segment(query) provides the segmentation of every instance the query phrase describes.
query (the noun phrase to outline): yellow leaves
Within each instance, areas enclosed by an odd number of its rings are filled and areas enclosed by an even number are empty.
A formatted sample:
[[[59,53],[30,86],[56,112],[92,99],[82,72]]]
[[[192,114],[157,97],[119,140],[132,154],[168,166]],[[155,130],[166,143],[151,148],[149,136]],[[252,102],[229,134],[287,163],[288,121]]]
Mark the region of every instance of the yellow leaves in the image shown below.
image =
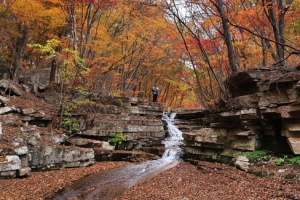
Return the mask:
[[[53,29],[57,27],[62,26],[66,24],[65,18],[63,16],[61,12],[58,8],[51,8],[53,9],[48,9],[43,11],[40,16],[44,21],[44,22],[48,22],[48,28]]]
[[[24,0],[18,0],[13,3],[11,7],[11,11],[18,17],[18,19],[28,22],[33,21],[38,18],[38,11],[43,10],[42,6],[34,1]]]
[[[65,19],[61,12],[59,11],[58,7],[52,6],[54,7],[45,7],[43,6],[43,2],[36,0],[17,0],[19,1],[14,1],[14,3],[9,7],[10,11],[14,14],[19,22],[21,22],[32,30],[35,30],[31,33],[35,33],[35,34],[51,30],[52,31],[60,27],[65,25]]]

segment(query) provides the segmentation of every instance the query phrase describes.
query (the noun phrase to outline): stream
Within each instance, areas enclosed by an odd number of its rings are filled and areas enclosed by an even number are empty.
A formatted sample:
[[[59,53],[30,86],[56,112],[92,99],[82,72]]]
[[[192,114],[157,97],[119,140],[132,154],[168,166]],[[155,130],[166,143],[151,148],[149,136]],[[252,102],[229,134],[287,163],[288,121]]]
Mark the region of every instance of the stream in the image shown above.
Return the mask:
[[[136,165],[131,165],[113,169],[90,175],[77,181],[70,186],[65,188],[50,199],[58,200],[63,200],[77,197],[77,199],[88,200],[110,200],[120,196],[128,189],[136,184],[154,176],[177,165],[183,150],[179,146],[183,140],[181,131],[173,124],[176,114],[174,113],[169,114],[164,113],[163,118],[167,123],[169,136],[162,141],[166,149],[163,155],[160,159],[143,162]]]

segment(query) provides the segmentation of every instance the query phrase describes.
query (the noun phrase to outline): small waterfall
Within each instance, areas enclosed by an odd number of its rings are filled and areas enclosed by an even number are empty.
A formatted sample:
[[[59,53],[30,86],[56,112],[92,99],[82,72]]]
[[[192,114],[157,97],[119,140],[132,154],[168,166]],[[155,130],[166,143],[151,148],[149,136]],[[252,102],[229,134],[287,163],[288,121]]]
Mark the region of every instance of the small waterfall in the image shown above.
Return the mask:
[[[171,113],[169,117],[168,114],[164,113],[163,118],[167,123],[168,131],[168,137],[163,140],[162,143],[165,144],[166,150],[162,157],[156,160],[151,160],[134,165],[128,165],[120,168],[116,168],[111,170],[107,173],[101,173],[93,174],[82,179],[76,182],[73,187],[68,187],[54,198],[55,200],[70,199],[74,197],[81,197],[85,200],[92,200],[97,199],[110,200],[115,198],[119,196],[124,192],[134,185],[142,181],[155,176],[160,173],[177,165],[179,161],[180,156],[182,152],[181,148],[179,147],[183,140],[182,133],[174,124],[175,113]],[[115,188],[119,188],[116,192]],[[104,195],[111,194],[108,196]]]
[[[167,123],[168,133],[168,137],[163,140],[162,143],[165,144],[166,151],[164,153],[161,159],[172,160],[179,159],[180,156],[182,152],[182,148],[181,150],[180,146],[181,145],[183,140],[182,133],[174,124],[176,113],[170,113],[170,117],[168,114],[169,113],[164,113],[162,119],[166,121]]]

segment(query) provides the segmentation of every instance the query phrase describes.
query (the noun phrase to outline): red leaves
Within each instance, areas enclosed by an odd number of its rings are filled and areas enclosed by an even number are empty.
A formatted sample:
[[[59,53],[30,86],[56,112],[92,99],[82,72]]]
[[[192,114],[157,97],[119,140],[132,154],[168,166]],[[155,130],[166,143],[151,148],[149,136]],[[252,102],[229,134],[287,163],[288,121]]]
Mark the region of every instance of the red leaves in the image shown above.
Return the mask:
[[[97,6],[102,7],[110,5],[114,5],[116,2],[116,0],[63,0],[63,2],[70,4],[93,4]]]
[[[275,175],[263,178],[238,170],[233,167],[224,164],[196,161],[198,164],[198,171],[197,167],[186,162],[180,162],[177,166],[162,173],[151,179],[145,181],[132,187],[127,193],[118,198],[118,200],[163,199],[187,199],[191,200],[212,199],[228,199],[232,200],[255,199],[300,199],[300,192],[299,194],[300,185],[295,180],[287,179],[281,179]],[[75,180],[82,178],[86,175],[128,164],[125,162],[100,162],[90,167],[59,170],[44,172],[34,172],[27,178],[22,179],[0,180],[0,199],[42,199],[70,184]],[[262,168],[272,173],[279,170],[275,167],[267,166]],[[289,166],[281,166],[280,167],[286,168]]]
[[[0,180],[0,200],[28,199],[41,200],[50,195],[56,192],[64,187],[73,183],[73,181],[80,179],[90,174],[117,167],[128,164],[130,164],[126,162],[100,162],[102,163],[97,163],[92,166],[88,167],[80,168],[71,168],[60,170],[56,170],[44,172],[32,172],[29,177],[21,179],[12,179]]]
[[[233,167],[224,164],[203,162],[199,161],[202,164],[200,170],[197,170],[195,166],[185,162],[181,162],[178,166],[166,171],[150,180],[144,182],[132,187],[127,193],[118,198],[118,200],[133,200],[142,199],[146,200],[159,199],[187,199],[192,200],[223,199],[237,200],[248,199],[296,199],[300,198],[300,193],[297,191],[300,185],[299,183],[287,184],[274,178],[261,178],[252,174],[248,174]]]

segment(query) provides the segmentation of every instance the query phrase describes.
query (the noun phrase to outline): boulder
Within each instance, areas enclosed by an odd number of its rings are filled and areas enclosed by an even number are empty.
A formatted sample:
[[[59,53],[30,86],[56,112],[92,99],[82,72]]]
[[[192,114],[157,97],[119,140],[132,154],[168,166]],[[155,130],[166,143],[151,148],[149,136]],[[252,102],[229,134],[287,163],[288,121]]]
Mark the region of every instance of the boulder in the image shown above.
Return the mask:
[[[9,99],[5,97],[0,95],[0,102],[5,105],[9,102]]]
[[[10,171],[19,170],[21,166],[21,161],[19,157],[20,156],[14,155],[9,155],[11,156],[6,156],[7,161],[3,162],[0,162],[0,172],[6,171]]]
[[[45,145],[39,146],[37,145],[30,148],[31,154],[30,153],[31,159],[29,163],[29,167],[33,168],[54,167],[70,166],[66,163],[71,163],[72,167],[75,167],[76,162],[77,163],[77,167],[84,165],[81,163],[85,163],[90,161],[93,162],[94,158],[94,151],[91,149],[83,149],[75,147],[66,147],[47,144],[49,145]]]
[[[31,168],[29,167],[22,167],[19,169],[19,173],[18,176],[20,177],[24,177],[29,175],[31,171]]]
[[[10,89],[12,94],[19,95],[17,96],[21,96],[25,93],[24,92],[21,88],[20,86],[19,86],[15,83],[9,80],[3,79],[1,80],[0,81],[0,87],[6,89]]]
[[[236,167],[237,168],[247,172],[249,169],[249,160],[246,156],[242,155],[238,156],[234,164]]]
[[[28,149],[27,146],[22,146],[20,147],[14,148],[14,150],[17,156],[18,155],[24,155],[28,153]]]
[[[24,115],[28,115],[31,114],[36,113],[36,110],[32,108],[23,108],[25,109],[21,109],[21,113]]]
[[[13,171],[0,171],[0,179],[4,179],[13,178],[17,177],[17,171],[15,170],[11,170]]]
[[[12,111],[13,109],[9,107],[1,107],[0,110],[0,115],[7,113]]]

